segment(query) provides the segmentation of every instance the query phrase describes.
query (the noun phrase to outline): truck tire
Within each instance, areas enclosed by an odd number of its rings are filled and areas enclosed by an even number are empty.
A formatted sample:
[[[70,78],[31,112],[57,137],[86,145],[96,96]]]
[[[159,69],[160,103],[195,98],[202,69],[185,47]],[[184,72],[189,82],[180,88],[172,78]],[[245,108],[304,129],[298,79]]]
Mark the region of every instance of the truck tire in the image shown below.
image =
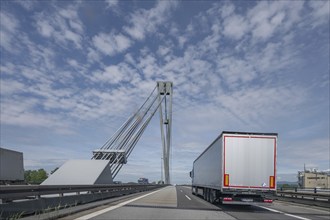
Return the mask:
[[[206,200],[207,200],[207,188],[203,188],[203,199]]]
[[[206,201],[208,202],[212,201],[210,199],[210,193],[211,189],[207,189],[206,192]]]
[[[214,197],[215,192],[212,188],[210,191],[210,203],[214,203],[215,199],[215,195]]]

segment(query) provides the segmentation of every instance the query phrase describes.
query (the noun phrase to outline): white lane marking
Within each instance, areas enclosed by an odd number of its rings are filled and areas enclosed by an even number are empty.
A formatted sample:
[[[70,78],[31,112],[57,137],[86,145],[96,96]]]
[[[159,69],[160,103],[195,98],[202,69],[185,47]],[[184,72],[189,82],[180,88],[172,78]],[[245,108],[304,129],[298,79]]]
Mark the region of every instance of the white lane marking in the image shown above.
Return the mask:
[[[183,192],[181,189],[180,192]]]
[[[310,220],[310,219],[298,216],[290,214],[284,213],[284,215],[296,218],[304,220]]]
[[[257,207],[263,208],[270,211],[278,213],[282,213],[282,212],[277,210],[266,207],[260,206]]]
[[[86,220],[97,216],[107,212],[121,207],[127,204],[137,200],[145,197],[160,191],[165,189],[166,187],[164,188],[163,188],[153,192],[147,194],[130,200],[123,202],[114,206],[109,207],[98,211],[93,213],[88,214],[75,219],[76,220]]]
[[[190,200],[192,199],[189,197],[190,196],[185,195],[185,197]]]
[[[290,214],[286,213],[273,209],[267,207],[259,206],[258,207],[274,212],[286,215],[287,216],[288,216],[299,219],[304,220],[312,220],[307,218],[306,218]]]

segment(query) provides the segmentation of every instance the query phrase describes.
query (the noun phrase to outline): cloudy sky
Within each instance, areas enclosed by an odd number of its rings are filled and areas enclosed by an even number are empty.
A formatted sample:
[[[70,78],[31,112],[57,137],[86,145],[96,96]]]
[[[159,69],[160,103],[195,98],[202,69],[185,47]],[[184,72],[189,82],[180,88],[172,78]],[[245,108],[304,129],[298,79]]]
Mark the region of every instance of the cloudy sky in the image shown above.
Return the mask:
[[[91,159],[92,150],[100,147],[143,102],[155,86],[157,81],[173,81],[173,131],[171,173],[172,183],[190,183],[188,174],[196,157],[224,130],[264,132],[275,132],[279,133],[278,146],[278,173],[282,175],[281,180],[296,180],[295,174],[305,166],[329,170],[329,1],[144,1],[1,1],[0,21],[1,67],[1,147],[23,152],[25,169],[45,168],[48,172],[70,159]],[[161,178],[161,149],[159,115],[155,116],[117,178],[122,181],[135,181],[140,177],[148,177],[152,182]]]

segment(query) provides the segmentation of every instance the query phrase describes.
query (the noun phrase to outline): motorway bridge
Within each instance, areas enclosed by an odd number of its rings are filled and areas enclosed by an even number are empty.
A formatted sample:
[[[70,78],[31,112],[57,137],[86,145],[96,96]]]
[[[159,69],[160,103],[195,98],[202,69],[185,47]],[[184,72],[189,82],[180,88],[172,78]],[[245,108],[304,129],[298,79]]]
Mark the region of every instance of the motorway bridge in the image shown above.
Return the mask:
[[[63,166],[53,174],[48,182],[39,186],[0,186],[0,218],[23,219],[300,219],[304,220],[313,219],[330,219],[329,203],[330,199],[329,195],[316,195],[307,194],[307,198],[313,198],[304,205],[298,205],[294,203],[275,200],[272,204],[263,203],[247,206],[212,204],[195,195],[191,195],[191,187],[170,185],[169,163],[171,140],[172,108],[172,82],[158,82],[156,87],[144,103],[119,129],[102,147],[93,151],[92,160],[79,162],[83,165],[101,164],[102,172],[98,173],[95,178],[86,174],[86,170],[72,170],[72,167]],[[127,163],[127,159],[137,143],[150,121],[158,110],[160,114],[161,139],[163,150],[163,162],[165,181],[165,185],[139,184],[113,184],[113,180],[123,165]],[[75,178],[75,182],[66,182],[69,176],[80,172],[83,179]],[[291,192],[290,194],[294,196],[306,197],[305,193]],[[315,203],[326,203],[326,208],[316,207]],[[112,173],[104,173],[105,165]],[[85,166],[72,166],[81,169]],[[94,175],[98,170],[92,170]],[[87,177],[88,181],[83,182]]]
[[[119,219],[227,219],[276,219],[280,220],[285,219],[300,220],[322,220],[329,219],[330,215],[330,211],[329,206],[319,207],[312,205],[304,205],[296,203],[275,200],[272,204],[262,204],[246,206],[238,205],[230,205],[212,204],[195,195],[191,194],[191,187],[187,186],[178,186],[168,185],[164,187],[158,187],[151,190],[118,196],[70,207],[63,209],[53,209],[49,212],[39,212],[39,214],[34,214],[21,218],[26,220],[31,219]]]

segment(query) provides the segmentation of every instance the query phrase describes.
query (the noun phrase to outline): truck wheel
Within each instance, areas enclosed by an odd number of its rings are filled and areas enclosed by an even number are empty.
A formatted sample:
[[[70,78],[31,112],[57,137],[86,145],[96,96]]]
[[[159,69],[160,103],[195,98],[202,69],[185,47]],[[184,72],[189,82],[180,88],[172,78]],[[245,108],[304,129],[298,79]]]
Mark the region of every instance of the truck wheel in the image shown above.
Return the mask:
[[[203,199],[207,201],[207,189],[204,188],[203,191]]]
[[[207,188],[206,195],[206,199],[209,203],[210,201],[210,191],[212,190],[208,189]]]
[[[211,190],[210,193],[210,203],[214,203],[214,199],[215,201],[214,197],[215,199],[214,192],[215,194],[214,190]]]

